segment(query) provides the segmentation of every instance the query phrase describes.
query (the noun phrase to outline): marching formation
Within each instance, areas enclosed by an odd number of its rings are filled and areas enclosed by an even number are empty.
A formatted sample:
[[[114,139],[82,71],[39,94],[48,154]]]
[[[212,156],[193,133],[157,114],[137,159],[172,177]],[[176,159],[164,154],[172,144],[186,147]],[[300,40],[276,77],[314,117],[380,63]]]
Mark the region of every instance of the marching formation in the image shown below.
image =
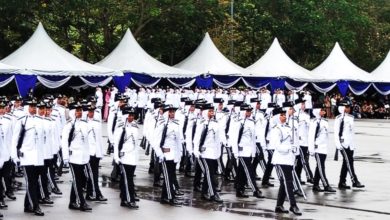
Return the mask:
[[[153,187],[162,187],[160,203],[181,206],[183,195],[176,173],[177,169],[188,178],[192,178],[194,192],[198,192],[205,201],[222,203],[217,175],[223,175],[222,184],[233,181],[237,198],[265,198],[256,181],[261,180],[261,188],[274,187],[272,172],[274,168],[280,183],[275,212],[301,215],[295,197],[300,196],[306,198],[302,185],[310,183],[314,192],[337,192],[331,186],[327,178],[325,169],[329,137],[329,126],[326,117],[326,107],[321,103],[312,103],[311,93],[291,91],[287,97],[280,89],[272,97],[268,89],[254,90],[180,90],[142,89],[138,92],[128,89],[122,95],[114,87],[109,91],[110,97],[106,97],[104,106],[102,90],[98,87],[96,94],[70,102],[64,95],[47,95],[38,100],[31,96],[25,101],[19,96],[0,98],[0,176],[2,180],[0,187],[0,208],[5,208],[4,196],[15,201],[14,192],[22,185],[14,177],[24,176],[26,188],[24,212],[44,216],[39,204],[53,204],[50,194],[62,194],[56,183],[64,168],[68,168],[73,178],[68,209],[87,211],[93,210],[87,201],[107,201],[100,191],[98,182],[100,161],[103,157],[102,122],[107,120],[108,154],[113,154],[113,169],[111,178],[120,180],[120,206],[138,210],[138,198],[135,190],[134,175],[142,149],[150,156],[149,173],[153,175]],[[350,114],[352,101],[345,99],[339,103],[340,115],[335,118],[334,136],[337,150],[343,157],[338,188],[342,190],[350,189],[345,177],[350,174],[352,187],[363,188],[355,173],[353,155],[355,150],[353,124],[354,118]],[[310,155],[314,157],[317,165],[313,171],[309,164]],[[289,209],[284,208],[285,199],[289,200]],[[251,189],[251,194],[245,193],[246,189]]]

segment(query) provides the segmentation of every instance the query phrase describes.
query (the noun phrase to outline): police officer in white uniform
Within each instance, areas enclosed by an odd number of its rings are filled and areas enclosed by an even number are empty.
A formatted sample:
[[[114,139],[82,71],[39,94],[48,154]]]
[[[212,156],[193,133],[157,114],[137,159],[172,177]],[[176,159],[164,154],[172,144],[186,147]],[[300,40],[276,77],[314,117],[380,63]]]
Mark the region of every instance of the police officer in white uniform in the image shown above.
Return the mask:
[[[360,183],[355,173],[354,164],[354,159],[353,155],[356,148],[354,141],[354,117],[350,114],[352,105],[351,100],[345,99],[340,102],[339,111],[341,114],[336,117],[334,124],[334,135],[336,148],[340,151],[343,158],[343,163],[341,168],[339,184],[339,189],[350,189],[346,182],[347,171],[351,177],[352,186],[358,188],[364,188],[364,185]]]
[[[313,114],[315,117],[310,124],[308,138],[308,144],[310,155],[314,155],[317,165],[314,176],[313,183],[313,191],[318,192],[326,191],[327,192],[336,192],[330,185],[326,176],[325,167],[325,163],[327,155],[328,149],[328,140],[329,142],[328,135],[329,131],[328,122],[325,118],[326,114],[326,106],[323,104],[318,104],[313,106]],[[319,182],[321,179],[324,189],[320,189]]]
[[[134,181],[133,179],[135,170],[138,163],[138,152],[137,141],[139,134],[139,129],[137,124],[134,119],[136,112],[134,108],[130,107],[125,107],[122,112],[124,119],[118,126],[118,129],[115,130],[114,137],[114,158],[115,162],[119,165],[121,172],[120,188],[121,194],[121,201],[120,206],[132,209],[136,209],[139,207],[136,203],[136,196],[134,186]]]
[[[238,158],[238,168],[236,180],[236,196],[241,198],[245,198],[249,197],[245,194],[245,186],[247,182],[252,191],[254,196],[258,198],[264,198],[256,183],[255,175],[252,163],[252,158],[254,158],[256,154],[255,120],[252,117],[252,107],[246,104],[240,105],[240,110],[245,112],[243,113],[243,117],[238,118],[231,129],[229,133],[229,142],[232,146],[232,150],[236,160]]]
[[[212,104],[203,104],[203,110],[207,116],[201,121],[197,127],[195,134],[194,141],[194,153],[195,157],[200,158],[204,167],[204,178],[202,188],[202,199],[218,202],[216,203],[222,203],[223,201],[220,197],[216,189],[217,187],[217,181],[215,177],[216,170],[218,166],[217,161],[221,154],[221,144],[226,145],[226,138],[225,133],[218,123],[214,118],[214,108]]]
[[[270,139],[270,144],[276,147],[273,155],[272,162],[275,166],[279,177],[280,182],[280,186],[278,194],[277,202],[275,210],[276,213],[288,213],[288,211],[284,209],[283,205],[286,197],[286,195],[290,203],[290,211],[297,215],[301,215],[302,214],[297,206],[293,191],[293,168],[295,160],[295,154],[298,148],[292,144],[292,131],[291,127],[286,124],[286,112],[281,108],[275,108],[273,111],[273,115],[279,119],[277,124],[273,130]]]
[[[12,160],[15,162],[20,160],[20,164],[23,168],[25,174],[26,184],[26,193],[24,205],[24,211],[28,213],[33,213],[38,216],[43,216],[44,212],[40,209],[38,201],[38,194],[39,190],[38,185],[39,168],[44,165],[44,161],[42,143],[42,131],[40,121],[36,116],[36,109],[37,101],[33,99],[27,102],[28,106],[28,111],[27,115],[22,117],[17,120],[13,134],[11,154]],[[21,131],[25,131],[21,139],[20,137]]]
[[[93,201],[108,201],[102,194],[98,183],[99,173],[99,165],[100,161],[103,157],[102,138],[101,126],[101,121],[95,117],[96,111],[96,107],[90,104],[83,107],[88,111],[86,119],[88,128],[88,139],[90,160],[87,166],[89,176],[87,186],[87,191],[86,200]]]
[[[70,109],[75,109],[75,119],[69,121],[64,127],[62,134],[61,144],[63,149],[63,158],[65,164],[69,162],[70,170],[71,170],[73,179],[70,197],[69,209],[79,210],[84,211],[91,211],[92,209],[86,202],[83,193],[83,186],[85,186],[86,181],[87,165],[90,159],[88,137],[88,125],[86,121],[82,119],[82,105],[78,102],[70,106]]]
[[[182,133],[178,120],[175,119],[175,113],[177,108],[172,105],[167,105],[163,110],[167,113],[166,117],[159,120],[158,125],[155,131],[155,140],[153,144],[155,152],[161,163],[163,178],[164,176],[164,180],[162,188],[161,201],[159,201],[163,204],[169,204],[173,206],[180,206],[183,204],[177,198],[176,190],[174,186],[175,177],[174,173],[176,170],[176,166],[175,159],[179,156],[180,158],[181,154],[182,144],[184,141]]]

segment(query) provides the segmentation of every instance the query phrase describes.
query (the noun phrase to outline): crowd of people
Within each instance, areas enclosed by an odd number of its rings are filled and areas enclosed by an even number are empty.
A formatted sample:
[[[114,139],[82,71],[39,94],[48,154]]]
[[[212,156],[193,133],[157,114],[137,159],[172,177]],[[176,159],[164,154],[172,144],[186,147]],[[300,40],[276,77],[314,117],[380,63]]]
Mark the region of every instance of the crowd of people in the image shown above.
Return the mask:
[[[102,139],[102,123],[107,122],[108,149],[106,154],[113,154],[113,169],[111,178],[120,180],[120,206],[138,210],[138,198],[134,188],[134,175],[141,149],[145,149],[145,154],[150,155],[149,172],[154,178],[153,187],[162,187],[161,203],[176,206],[182,206],[183,193],[176,175],[176,170],[184,172],[187,178],[193,178],[193,191],[199,193],[205,201],[223,203],[215,174],[222,174],[224,182],[234,182],[237,197],[244,198],[251,196],[265,198],[256,180],[261,180],[261,188],[274,187],[272,172],[274,168],[280,183],[275,212],[301,214],[294,196],[306,196],[301,184],[310,183],[314,192],[337,192],[330,185],[326,177],[325,165],[329,138],[327,117],[335,117],[334,136],[337,148],[343,158],[338,188],[342,190],[350,189],[346,180],[347,172],[351,177],[352,187],[363,188],[356,175],[353,163],[355,146],[353,142],[354,100],[350,98],[327,97],[324,101],[314,100],[309,92],[275,90],[273,94],[265,88],[258,90],[220,89],[212,90],[194,89],[149,89],[141,88],[137,91],[129,88],[121,94],[114,86],[103,92],[101,88],[97,88],[95,93],[87,97],[67,97],[61,94],[43,96],[38,99],[31,94],[26,101],[19,96],[0,98],[0,169],[0,177],[5,184],[0,184],[0,208],[6,207],[4,196],[16,200],[13,192],[22,185],[14,178],[23,175],[26,181],[26,193],[23,212],[44,216],[39,204],[53,204],[50,193],[62,194],[56,183],[64,167],[69,167],[72,177],[72,185],[68,209],[87,211],[93,210],[87,201],[106,201],[98,186],[99,163],[104,154]],[[310,156],[314,156],[317,166],[313,173],[309,163]],[[291,208],[285,209],[283,205],[287,197]],[[245,192],[246,186],[251,189],[250,196]]]

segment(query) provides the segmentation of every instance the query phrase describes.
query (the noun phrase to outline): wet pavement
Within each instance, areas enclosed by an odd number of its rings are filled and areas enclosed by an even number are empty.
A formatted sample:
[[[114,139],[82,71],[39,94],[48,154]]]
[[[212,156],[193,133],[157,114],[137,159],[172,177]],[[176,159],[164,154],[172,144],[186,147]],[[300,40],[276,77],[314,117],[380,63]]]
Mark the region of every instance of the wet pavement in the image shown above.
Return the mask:
[[[30,218],[43,219],[91,219],[95,220],[111,218],[158,219],[200,219],[204,218],[211,219],[255,219],[254,217],[265,219],[323,219],[327,218],[338,219],[390,219],[390,145],[390,121],[384,120],[362,120],[355,123],[357,149],[355,153],[355,166],[357,175],[360,181],[367,186],[363,189],[339,190],[335,193],[313,193],[310,183],[303,186],[308,199],[297,198],[298,205],[303,213],[302,217],[291,214],[277,214],[273,212],[276,202],[277,193],[279,186],[277,179],[273,180],[275,187],[261,189],[266,198],[262,199],[251,197],[243,199],[236,198],[233,183],[226,183],[219,178],[221,185],[221,197],[224,201],[223,205],[202,200],[199,193],[192,191],[192,179],[187,177],[178,172],[179,182],[185,195],[184,196],[184,207],[174,207],[167,205],[161,205],[159,201],[161,188],[153,186],[153,176],[147,172],[149,159],[140,149],[141,156],[136,171],[135,183],[138,195],[141,199],[138,210],[130,210],[120,207],[118,183],[110,181],[112,156],[105,156],[101,162],[100,177],[101,189],[108,201],[103,203],[89,202],[93,208],[92,214],[67,209],[71,183],[71,173],[64,174],[59,185],[64,195],[52,197],[56,205],[48,206],[41,206],[46,216],[38,217],[23,213],[23,203],[25,190],[16,191],[17,201],[6,200],[9,209],[0,211],[6,216],[2,219],[26,219]],[[332,186],[336,189],[342,161],[341,154],[338,161],[334,161],[333,121],[330,120],[330,143],[331,147],[326,163],[326,171],[328,179]],[[310,157],[310,164],[313,171],[315,167],[315,159]],[[262,171],[258,167],[258,174],[262,175]],[[287,200],[284,207],[289,208]],[[24,182],[21,177],[17,180]],[[251,194],[249,189],[246,194]],[[262,182],[258,182],[259,187]],[[277,174],[273,173],[274,178]],[[348,184],[351,184],[348,178]]]

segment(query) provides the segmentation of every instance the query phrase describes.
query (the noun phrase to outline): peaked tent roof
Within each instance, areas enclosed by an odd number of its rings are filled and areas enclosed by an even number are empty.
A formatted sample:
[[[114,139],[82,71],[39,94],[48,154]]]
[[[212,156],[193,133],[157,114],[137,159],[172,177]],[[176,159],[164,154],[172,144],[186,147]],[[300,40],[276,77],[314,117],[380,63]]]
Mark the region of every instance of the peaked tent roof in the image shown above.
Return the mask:
[[[339,80],[346,80],[367,82],[371,82],[371,76],[365,71],[353,64],[347,57],[343,52],[339,44],[337,42],[329,55],[319,66],[312,70],[312,74],[315,74],[317,79],[319,77],[320,81],[329,82],[335,82]]]
[[[7,64],[12,65],[27,69],[27,72],[23,74],[38,75],[63,76],[104,76],[123,75],[123,73],[119,71],[115,71],[110,69],[97,66],[83,61],[60,47],[49,37],[41,23],[39,23],[37,28],[34,33],[27,42],[26,42],[19,48],[0,62]]]
[[[171,77],[176,78],[193,77],[197,75],[195,72],[180,69],[169,66],[157,60],[144,51],[142,47],[138,43],[132,34],[128,28],[122,40],[112,52],[102,60],[95,65],[120,70],[126,72],[142,73],[147,74],[154,77]]]
[[[5,64],[0,62],[0,74],[20,74],[25,72],[24,69],[23,69],[16,67]]]
[[[240,76],[247,75],[245,69],[235,64],[225,57],[217,48],[212,41],[208,33],[206,33],[204,38],[201,43],[194,52],[185,59],[179,63],[174,66],[176,67],[188,70],[194,71],[200,74],[228,75],[236,75]]]
[[[289,78],[300,81],[313,81],[314,77],[310,75],[310,71],[307,70],[294,62],[284,51],[280,45],[278,40],[279,39],[275,38],[269,49],[267,51],[260,59],[253,64],[246,68],[247,71],[253,74],[253,76],[262,77],[276,77]]]
[[[390,50],[382,63],[373,71],[371,73],[373,82],[383,82],[390,83]]]

